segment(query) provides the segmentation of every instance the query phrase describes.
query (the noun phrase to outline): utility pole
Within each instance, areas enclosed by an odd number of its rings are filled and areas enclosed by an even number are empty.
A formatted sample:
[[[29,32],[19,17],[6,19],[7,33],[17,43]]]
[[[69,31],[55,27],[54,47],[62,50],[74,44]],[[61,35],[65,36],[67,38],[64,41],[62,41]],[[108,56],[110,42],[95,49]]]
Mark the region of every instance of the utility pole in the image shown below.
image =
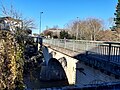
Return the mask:
[[[39,35],[41,34],[41,17],[43,13],[44,12],[40,12],[40,24]]]

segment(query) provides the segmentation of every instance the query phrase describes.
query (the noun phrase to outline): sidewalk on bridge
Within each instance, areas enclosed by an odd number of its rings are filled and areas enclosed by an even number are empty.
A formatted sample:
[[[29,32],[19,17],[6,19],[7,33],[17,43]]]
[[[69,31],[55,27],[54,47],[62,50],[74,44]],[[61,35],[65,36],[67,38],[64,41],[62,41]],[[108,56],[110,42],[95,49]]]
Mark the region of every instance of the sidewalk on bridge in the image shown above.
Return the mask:
[[[79,52],[71,50],[64,48],[56,46],[52,46],[48,44],[43,43],[45,44],[43,46],[49,47],[50,48],[54,50],[64,54],[68,56],[73,57],[79,54],[85,53],[83,51]]]

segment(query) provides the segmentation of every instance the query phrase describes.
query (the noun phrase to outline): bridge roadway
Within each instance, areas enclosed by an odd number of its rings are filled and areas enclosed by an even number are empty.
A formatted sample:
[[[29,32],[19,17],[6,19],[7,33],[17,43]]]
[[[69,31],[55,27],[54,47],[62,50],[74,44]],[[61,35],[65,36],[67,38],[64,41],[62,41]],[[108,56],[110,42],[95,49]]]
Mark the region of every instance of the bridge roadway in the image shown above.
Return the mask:
[[[67,41],[61,40],[63,41],[55,40],[44,40],[44,46],[47,48],[48,54],[47,56],[45,55],[46,64],[48,64],[50,59],[52,58],[56,58],[61,64],[63,68],[65,71],[69,84],[79,85],[80,86],[89,85],[93,85],[114,82],[120,82],[120,47],[120,43],[106,42],[94,42],[96,43],[85,41],[87,42],[82,41],[72,44],[71,41]],[[67,63],[67,67],[63,66],[66,64],[59,59],[63,58],[65,59]],[[45,47],[43,50],[44,53],[45,49]]]

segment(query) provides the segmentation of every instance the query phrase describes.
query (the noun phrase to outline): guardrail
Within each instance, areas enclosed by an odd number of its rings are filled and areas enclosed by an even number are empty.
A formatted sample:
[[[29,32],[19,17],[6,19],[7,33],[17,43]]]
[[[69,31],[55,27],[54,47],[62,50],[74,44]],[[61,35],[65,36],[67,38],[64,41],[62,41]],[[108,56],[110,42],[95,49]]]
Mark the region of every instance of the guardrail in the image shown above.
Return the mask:
[[[66,39],[65,40],[63,39],[43,39],[43,43],[47,43],[47,44],[56,46],[60,47],[74,51],[79,52],[83,51],[87,51],[93,48],[94,47],[99,46],[97,45],[104,43],[102,42],[89,41],[83,40],[72,40],[68,39],[70,40]]]
[[[76,40],[60,39],[45,39],[44,38],[43,43],[47,43],[47,44],[60,47],[70,50],[78,52],[86,52],[86,54],[90,55],[95,57],[102,58],[107,61],[118,63],[120,63],[120,42],[113,42],[97,41],[92,41],[80,40]]]
[[[120,64],[120,43],[110,42],[105,42],[102,44],[98,45],[98,46],[93,48],[90,50],[88,50],[88,55],[90,55],[97,58],[101,58],[106,61],[112,62],[118,64]]]

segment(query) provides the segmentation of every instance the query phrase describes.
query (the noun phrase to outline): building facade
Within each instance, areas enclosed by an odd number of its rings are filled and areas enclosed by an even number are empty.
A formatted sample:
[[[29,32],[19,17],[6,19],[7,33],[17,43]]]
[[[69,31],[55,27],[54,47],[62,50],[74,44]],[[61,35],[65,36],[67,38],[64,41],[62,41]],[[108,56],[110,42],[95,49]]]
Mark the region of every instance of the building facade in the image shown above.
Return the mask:
[[[23,24],[22,20],[15,19],[10,17],[1,17],[0,20],[0,30],[8,30],[13,31],[17,29],[18,28],[20,28],[21,29],[23,25]]]

